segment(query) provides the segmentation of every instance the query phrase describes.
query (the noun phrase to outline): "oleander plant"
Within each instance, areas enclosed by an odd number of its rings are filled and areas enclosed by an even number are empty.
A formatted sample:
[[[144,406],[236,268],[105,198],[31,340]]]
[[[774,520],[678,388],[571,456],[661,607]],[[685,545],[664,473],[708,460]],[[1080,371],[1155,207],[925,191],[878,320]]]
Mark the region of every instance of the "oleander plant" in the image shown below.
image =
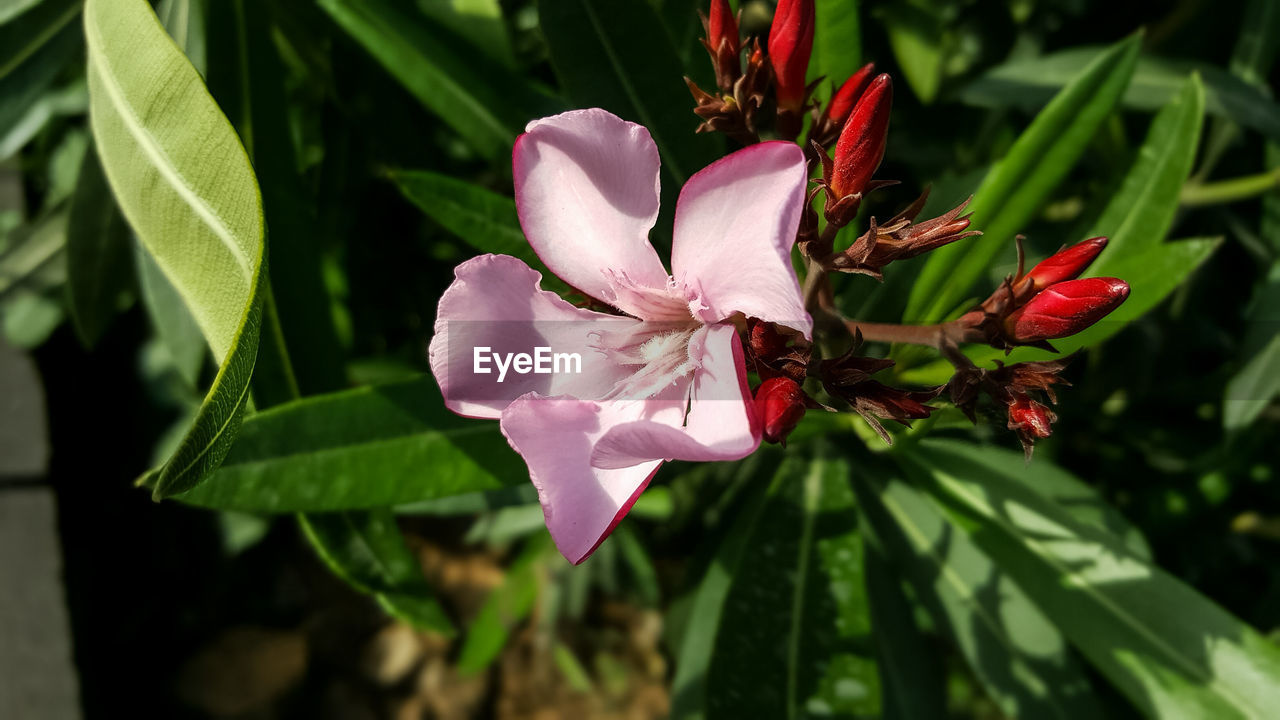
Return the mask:
[[[0,460],[0,491],[52,493],[76,704],[84,717],[247,718],[1271,718],[1280,710],[1280,105],[1274,100],[1280,6],[1270,0],[1129,5],[1085,0],[13,0],[0,4],[0,381],[13,392],[4,448],[37,449],[35,467]]]

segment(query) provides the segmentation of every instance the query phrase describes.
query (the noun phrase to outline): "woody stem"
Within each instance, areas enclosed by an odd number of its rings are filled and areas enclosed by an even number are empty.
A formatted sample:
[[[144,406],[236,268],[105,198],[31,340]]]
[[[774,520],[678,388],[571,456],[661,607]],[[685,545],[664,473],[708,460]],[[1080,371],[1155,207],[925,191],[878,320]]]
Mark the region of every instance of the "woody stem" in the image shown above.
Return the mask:
[[[845,319],[844,322],[850,333],[855,335],[860,332],[863,338],[871,341],[922,345],[938,349],[949,343],[953,344],[972,340],[966,337],[965,328],[954,322],[928,325],[907,325],[865,322]]]

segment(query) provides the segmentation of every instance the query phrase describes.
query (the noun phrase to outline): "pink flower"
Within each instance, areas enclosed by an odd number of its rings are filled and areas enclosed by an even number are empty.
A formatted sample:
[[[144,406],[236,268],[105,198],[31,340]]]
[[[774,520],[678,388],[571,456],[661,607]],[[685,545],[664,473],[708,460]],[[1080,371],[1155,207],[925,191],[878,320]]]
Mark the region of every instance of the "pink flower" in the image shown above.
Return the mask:
[[[786,325],[810,336],[812,322],[804,307],[790,257],[804,196],[806,173],[802,152],[794,143],[759,143],[719,160],[693,176],[682,189],[676,211],[671,274],[646,239],[659,211],[659,156],[648,131],[600,109],[572,111],[529,123],[513,152],[516,201],[524,233],[541,260],[565,282],[626,315],[605,314],[579,308],[538,286],[542,275],[510,256],[484,255],[463,263],[441,300],[429,360],[450,409],[466,417],[499,418],[502,433],[525,460],[542,505],[547,527],[561,553],[575,565],[588,557],[628,511],[661,464],[668,460],[732,460],[751,454],[761,442],[761,429],[747,384],[743,354],[734,321],[746,316]],[[581,356],[581,372],[506,374],[476,372],[475,357],[532,352],[538,347]]]

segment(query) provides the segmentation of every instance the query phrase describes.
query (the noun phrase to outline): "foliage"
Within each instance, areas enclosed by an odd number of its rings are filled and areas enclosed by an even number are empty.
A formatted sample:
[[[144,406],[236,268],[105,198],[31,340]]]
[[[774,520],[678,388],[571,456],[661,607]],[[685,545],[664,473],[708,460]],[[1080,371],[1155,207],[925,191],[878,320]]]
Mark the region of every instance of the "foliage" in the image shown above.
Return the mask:
[[[903,181],[869,196],[860,217],[885,218],[931,183],[928,213],[972,197],[973,226],[986,234],[894,266],[883,281],[843,276],[835,284],[837,306],[863,321],[937,322],[958,315],[1015,268],[1012,238],[1023,233],[1032,258],[1095,234],[1111,240],[1089,275],[1124,277],[1133,297],[1103,324],[1054,344],[1063,355],[1078,351],[1053,435],[1026,464],[998,419],[981,418],[976,429],[950,408],[881,444],[856,415],[810,412],[785,449],[768,448],[739,463],[665,469],[593,560],[572,569],[550,547],[524,466],[492,421],[461,420],[445,409],[424,357],[437,302],[457,263],[481,251],[512,254],[542,269],[521,233],[511,193],[510,147],[528,120],[570,108],[598,106],[649,128],[662,154],[665,214],[687,177],[733,148],[721,135],[699,133],[682,75],[714,88],[693,0],[477,0],[473,2],[218,0],[31,0],[0,6],[0,314],[6,343],[29,350],[41,368],[56,443],[52,477],[69,514],[62,525],[73,594],[88,585],[82,548],[127,522],[84,498],[154,496],[126,512],[141,525],[172,517],[263,518],[266,545],[304,541],[331,572],[394,616],[424,631],[458,635],[457,670],[488,673],[523,627],[543,633],[567,682],[583,690],[608,680],[600,666],[583,667],[564,627],[591,622],[591,604],[611,598],[662,612],[674,717],[1097,717],[1266,717],[1279,703],[1280,562],[1274,449],[1280,423],[1280,106],[1273,97],[1280,10],[1268,0],[1227,7],[1190,3],[1170,11],[1081,0],[817,2],[818,38],[810,71],[822,97],[867,59],[901,79],[882,174]],[[463,617],[417,567],[419,535],[501,557],[505,574],[473,617]],[[896,380],[925,386],[946,381],[951,366],[930,349],[872,343],[874,353],[896,359]],[[1043,349],[967,350],[980,366],[1057,357]],[[767,33],[770,2],[737,2],[746,33]],[[114,697],[106,682],[86,678],[86,705]],[[119,563],[172,542],[153,538],[120,551]],[[207,525],[165,522],[172,532],[212,532]],[[653,241],[669,245],[670,216],[661,217]],[[543,268],[543,288],[572,293]]]

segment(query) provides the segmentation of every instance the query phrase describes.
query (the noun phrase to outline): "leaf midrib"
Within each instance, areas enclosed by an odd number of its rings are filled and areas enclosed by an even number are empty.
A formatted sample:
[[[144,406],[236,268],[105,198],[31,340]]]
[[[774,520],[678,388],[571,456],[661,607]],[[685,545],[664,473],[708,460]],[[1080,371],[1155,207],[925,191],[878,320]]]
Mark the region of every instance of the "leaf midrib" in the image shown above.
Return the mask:
[[[114,74],[99,61],[104,43],[96,23],[88,21],[85,25],[89,48],[89,66],[101,81],[109,99],[117,111],[122,123],[151,162],[165,180],[228,250],[242,271],[246,282],[251,283],[254,273],[254,264],[237,243],[233,233],[221,217],[190,185],[161,145],[140,120],[135,109],[126,97]]]

